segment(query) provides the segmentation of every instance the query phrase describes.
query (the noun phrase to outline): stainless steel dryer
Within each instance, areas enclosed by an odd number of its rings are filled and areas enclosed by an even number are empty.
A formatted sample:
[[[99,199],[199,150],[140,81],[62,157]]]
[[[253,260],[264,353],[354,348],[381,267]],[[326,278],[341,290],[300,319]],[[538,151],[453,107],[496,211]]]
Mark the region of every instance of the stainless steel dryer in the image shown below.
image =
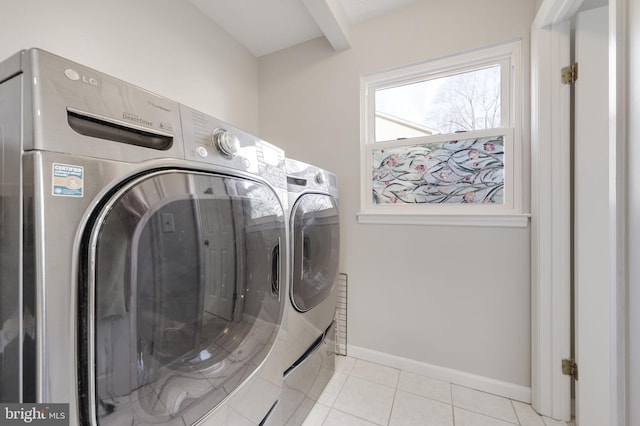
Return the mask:
[[[340,236],[337,181],[335,175],[325,170],[296,160],[286,159],[287,176],[290,206],[291,258],[291,273],[289,299],[286,309],[286,335],[285,363],[288,367],[284,374],[284,385],[282,401],[283,420],[290,425],[301,424],[335,371],[335,325],[334,320],[337,298],[336,283],[338,272]]]
[[[20,52],[0,64],[0,268],[0,402],[41,403],[68,403],[71,425],[214,425],[280,423],[280,419],[269,418],[281,395],[283,362],[272,353],[279,334],[286,299],[287,259],[286,181],[283,152],[259,139],[208,116],[88,68],[36,49]]]

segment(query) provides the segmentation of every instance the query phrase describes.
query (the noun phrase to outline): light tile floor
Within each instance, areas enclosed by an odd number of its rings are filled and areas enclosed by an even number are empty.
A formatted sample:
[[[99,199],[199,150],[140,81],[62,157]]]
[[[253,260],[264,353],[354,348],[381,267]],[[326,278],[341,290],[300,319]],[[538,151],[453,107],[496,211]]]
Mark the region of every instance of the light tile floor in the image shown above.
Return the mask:
[[[527,404],[385,366],[350,357],[337,356],[336,361],[336,372],[302,426],[486,426],[572,426],[573,422],[567,423],[540,416]]]

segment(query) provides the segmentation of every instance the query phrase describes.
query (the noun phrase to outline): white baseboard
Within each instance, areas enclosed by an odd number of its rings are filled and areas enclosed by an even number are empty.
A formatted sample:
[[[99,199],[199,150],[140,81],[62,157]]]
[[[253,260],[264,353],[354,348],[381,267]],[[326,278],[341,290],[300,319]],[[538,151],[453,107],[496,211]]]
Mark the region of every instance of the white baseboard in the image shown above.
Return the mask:
[[[527,403],[531,403],[531,388],[461,371],[426,363],[381,352],[357,346],[348,345],[347,355],[364,360],[404,370],[409,372],[426,376],[458,385],[478,390],[511,399]]]

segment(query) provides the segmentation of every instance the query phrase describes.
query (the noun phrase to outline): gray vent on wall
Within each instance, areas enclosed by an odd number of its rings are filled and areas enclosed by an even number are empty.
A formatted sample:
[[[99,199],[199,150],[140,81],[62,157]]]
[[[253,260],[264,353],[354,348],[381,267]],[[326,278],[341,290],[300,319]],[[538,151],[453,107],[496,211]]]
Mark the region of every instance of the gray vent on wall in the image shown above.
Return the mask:
[[[347,311],[348,289],[348,275],[344,273],[339,273],[337,281],[337,304],[335,317],[336,323],[336,354],[347,356]]]

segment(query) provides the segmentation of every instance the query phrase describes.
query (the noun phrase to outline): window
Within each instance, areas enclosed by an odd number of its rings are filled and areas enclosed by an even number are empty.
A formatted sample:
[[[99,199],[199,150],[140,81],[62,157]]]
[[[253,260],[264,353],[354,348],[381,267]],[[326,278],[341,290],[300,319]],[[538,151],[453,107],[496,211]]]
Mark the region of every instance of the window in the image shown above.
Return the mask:
[[[503,45],[365,77],[362,81],[362,136],[361,155],[362,177],[362,212],[358,215],[360,223],[405,223],[526,226],[529,217],[522,214],[522,150],[520,42]]]
[[[454,74],[445,73],[441,76],[433,76],[413,82],[405,83],[395,86],[375,89],[375,142],[427,135],[438,133],[451,133],[484,129],[499,128],[502,122],[501,82],[502,68],[508,65],[507,61],[502,61],[506,63],[468,69]],[[403,130],[411,128],[420,130],[422,134]]]

